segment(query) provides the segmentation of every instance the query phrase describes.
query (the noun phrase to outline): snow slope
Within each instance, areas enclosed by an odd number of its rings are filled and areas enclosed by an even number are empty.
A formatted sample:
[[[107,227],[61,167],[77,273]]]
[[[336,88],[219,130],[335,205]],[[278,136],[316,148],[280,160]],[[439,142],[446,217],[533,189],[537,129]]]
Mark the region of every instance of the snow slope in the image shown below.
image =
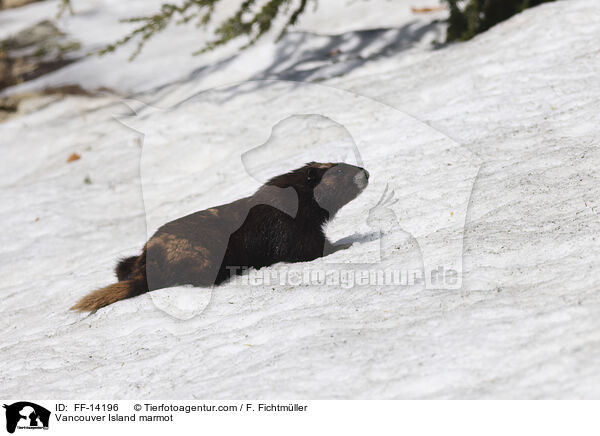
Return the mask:
[[[303,85],[275,81],[228,85],[251,77],[286,78],[264,72],[219,77],[219,72],[165,78],[166,87],[140,95],[125,104],[114,97],[72,97],[0,125],[2,144],[0,217],[7,231],[0,238],[0,269],[2,276],[0,391],[1,397],[70,398],[597,398],[599,394],[600,332],[598,289],[600,285],[598,103],[600,98],[598,41],[600,22],[595,0],[560,1],[530,9],[469,42],[432,50],[423,46],[344,68],[340,77]],[[157,224],[196,209],[228,201],[251,192],[267,176],[313,154],[357,160],[354,149],[372,175],[370,187],[326,228],[333,240],[351,236],[356,243],[348,250],[306,264],[310,269],[369,268],[421,265],[432,252],[453,260],[451,247],[463,245],[461,289],[429,289],[420,284],[409,286],[248,286],[235,281],[211,291],[197,289],[163,290],[115,304],[86,317],[65,310],[84,293],[111,282],[115,258],[136,253]],[[393,215],[372,216],[387,183],[400,201],[387,207]],[[151,89],[123,79],[123,92]],[[332,78],[331,65],[320,65],[312,73]],[[64,161],[74,151],[83,157],[68,165]],[[107,71],[98,80],[120,82]],[[266,42],[253,53],[272,53]],[[281,271],[290,266],[276,265],[268,270]],[[221,87],[203,93],[209,84]],[[372,237],[377,228],[387,233]]]

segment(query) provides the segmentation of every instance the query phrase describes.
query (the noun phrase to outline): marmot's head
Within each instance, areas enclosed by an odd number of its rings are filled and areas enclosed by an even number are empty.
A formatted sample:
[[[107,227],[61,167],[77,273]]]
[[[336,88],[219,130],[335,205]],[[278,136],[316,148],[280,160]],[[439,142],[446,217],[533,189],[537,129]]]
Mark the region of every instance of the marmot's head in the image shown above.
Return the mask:
[[[362,168],[344,163],[324,164],[318,164],[312,163],[309,165],[316,165],[318,170],[320,170],[320,178],[314,189],[314,197],[319,206],[328,211],[331,217],[342,207],[358,196],[368,186],[369,172]]]
[[[363,168],[343,163],[325,163],[311,162],[297,170],[278,176],[270,180],[266,185],[275,186],[282,188],[293,187],[301,198],[305,196],[315,200],[320,207],[328,212],[330,218],[343,206],[358,196],[368,185],[369,173]]]

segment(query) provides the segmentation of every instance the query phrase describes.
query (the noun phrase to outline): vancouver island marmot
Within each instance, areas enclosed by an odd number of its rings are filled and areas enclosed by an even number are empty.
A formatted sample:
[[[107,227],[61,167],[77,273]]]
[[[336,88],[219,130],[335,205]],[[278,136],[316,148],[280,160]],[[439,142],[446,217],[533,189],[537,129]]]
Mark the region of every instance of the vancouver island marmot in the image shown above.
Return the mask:
[[[279,262],[296,262],[309,261],[349,246],[351,244],[334,246],[324,235],[323,226],[343,206],[355,198],[368,184],[369,173],[362,168],[344,163],[321,163],[311,162],[296,170],[274,177],[257,190],[254,195],[223,205],[194,213],[169,222],[158,229],[145,245],[140,255],[123,259],[116,268],[118,282],[90,293],[75,304],[71,309],[79,311],[93,311],[122,299],[133,297],[152,290],[186,284],[207,287],[220,283],[247,267],[260,268]]]

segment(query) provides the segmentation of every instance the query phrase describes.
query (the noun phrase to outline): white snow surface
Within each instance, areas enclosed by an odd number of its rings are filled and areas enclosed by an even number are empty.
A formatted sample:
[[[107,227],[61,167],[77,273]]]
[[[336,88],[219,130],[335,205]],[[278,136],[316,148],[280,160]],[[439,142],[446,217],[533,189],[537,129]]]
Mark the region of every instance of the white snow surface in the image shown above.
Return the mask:
[[[114,95],[66,98],[27,115],[0,123],[0,215],[4,229],[0,240],[1,316],[0,398],[140,398],[273,399],[296,398],[597,398],[600,393],[600,180],[599,58],[600,16],[596,0],[570,0],[531,8],[468,42],[432,49],[429,43],[444,33],[441,24],[400,12],[395,20],[382,7],[432,6],[436,2],[339,2],[303,19],[300,30],[277,43],[263,41],[245,53],[232,55],[227,47],[204,58],[190,58],[196,36],[171,28],[135,62],[125,65],[126,51],[102,60],[91,58],[5,92],[75,82],[91,89],[104,85],[132,98],[124,101]],[[352,248],[306,264],[273,266],[266,270],[412,267],[445,261],[463,270],[459,289],[404,286],[246,285],[235,281],[211,290],[184,287],[157,291],[111,305],[87,316],[67,311],[80,296],[114,281],[113,270],[117,258],[136,254],[156,227],[167,220],[251,194],[265,177],[309,161],[314,156],[362,163],[371,172],[370,186],[326,227],[329,238],[354,240]],[[87,46],[115,38],[122,30],[107,18],[132,13],[117,2],[80,2],[91,11],[69,19],[75,36],[101,15],[106,21],[106,33],[100,36],[90,27]],[[48,1],[0,13],[0,20],[20,21],[23,27],[52,10]],[[359,30],[390,26],[384,38],[369,40],[375,56],[365,54]],[[423,34],[398,32],[414,18],[428,30]],[[375,208],[387,185],[399,202]],[[348,44],[335,63],[325,55],[337,45]],[[127,2],[144,13],[156,6],[147,0]],[[82,159],[68,164],[66,158],[75,151]],[[175,49],[165,42],[188,39]],[[218,58],[234,58],[220,69]],[[391,49],[375,49],[383,40]],[[332,34],[316,31],[326,24]]]

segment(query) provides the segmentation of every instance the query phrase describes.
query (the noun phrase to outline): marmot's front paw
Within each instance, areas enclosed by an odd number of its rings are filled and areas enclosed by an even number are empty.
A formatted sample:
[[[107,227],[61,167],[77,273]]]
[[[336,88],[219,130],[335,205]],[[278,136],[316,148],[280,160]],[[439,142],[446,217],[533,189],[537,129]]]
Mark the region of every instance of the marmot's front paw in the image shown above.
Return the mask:
[[[333,253],[337,251],[344,250],[350,248],[353,244],[352,242],[348,243],[344,243],[335,245],[327,241],[324,248],[324,252],[323,255],[326,256]]]

